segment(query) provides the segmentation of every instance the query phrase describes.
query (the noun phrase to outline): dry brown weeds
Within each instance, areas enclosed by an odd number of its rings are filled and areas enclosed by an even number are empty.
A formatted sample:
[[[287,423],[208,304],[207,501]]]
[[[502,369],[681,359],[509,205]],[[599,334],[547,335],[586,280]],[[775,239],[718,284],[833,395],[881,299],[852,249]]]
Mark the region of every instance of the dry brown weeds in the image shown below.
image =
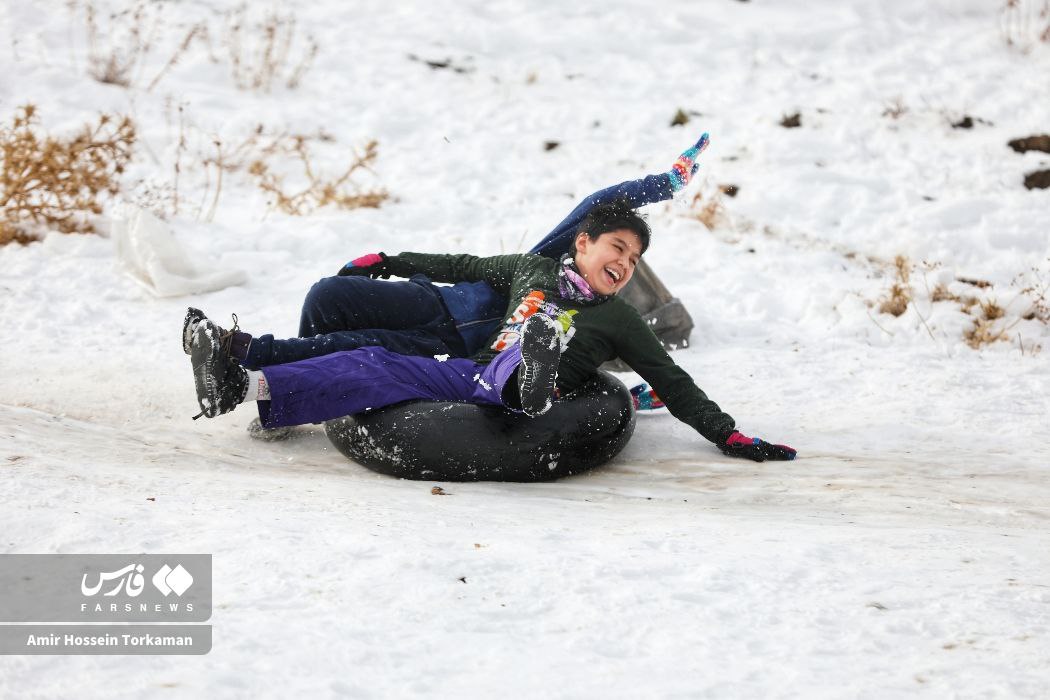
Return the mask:
[[[369,170],[378,155],[378,143],[374,140],[367,143],[363,152],[354,151],[345,170],[333,177],[325,177],[316,173],[311,162],[311,157],[305,137],[292,137],[292,150],[302,169],[307,184],[296,189],[290,189],[284,177],[275,173],[264,160],[256,160],[249,167],[248,172],[254,177],[259,188],[271,197],[271,205],[290,215],[304,215],[322,207],[333,205],[342,209],[377,208],[390,196],[383,190],[361,191],[350,179],[358,170]]]
[[[90,0],[84,4],[84,18],[88,41],[88,73],[99,82],[116,85],[127,88],[132,85],[132,74],[144,56],[151,52],[153,40],[160,25],[158,6],[149,6],[141,1],[128,11],[115,13],[108,17],[109,22],[104,32],[100,28],[98,14],[94,4]],[[76,5],[74,1],[69,7],[75,10]]]
[[[894,260],[895,278],[886,297],[879,303],[879,311],[899,317],[905,313],[912,299],[913,293],[910,283],[910,276],[912,267],[906,256],[898,255]]]
[[[197,215],[209,221],[214,217],[227,175],[241,173],[248,175],[267,196],[270,207],[291,215],[307,215],[322,207],[334,206],[344,209],[377,208],[390,197],[384,189],[365,189],[356,182],[355,177],[362,170],[370,170],[378,156],[378,144],[374,141],[367,143],[362,152],[354,150],[347,164],[335,175],[324,174],[316,168],[310,144],[318,142],[328,144],[335,140],[324,132],[313,135],[269,133],[261,123],[246,137],[238,142],[225,142],[218,138],[211,138],[209,153],[199,156],[205,175],[204,189]],[[299,171],[293,178],[288,174],[293,171]],[[176,191],[175,202],[180,201]]]
[[[711,232],[721,225],[725,218],[725,206],[723,200],[723,192],[717,188],[705,195],[705,187],[701,187],[692,200],[691,205],[694,210],[694,217],[699,221]]]
[[[972,349],[980,349],[983,345],[988,345],[995,342],[1009,339],[1008,332],[993,321],[982,318],[976,318],[972,327],[966,330],[963,335],[965,341]]]
[[[88,74],[100,82],[128,88],[143,82],[142,77],[151,54],[174,33],[167,23],[164,4],[140,0],[128,9],[106,15],[103,23],[92,0],[87,0],[83,5],[83,20],[88,42]],[[203,21],[189,27],[162,67],[148,83],[146,90],[151,91],[188,51],[194,41],[208,41],[207,23]],[[79,20],[78,10],[81,3],[72,0],[68,3],[74,22]]]
[[[1038,321],[1044,324],[1050,324],[1050,303],[1047,298],[1050,293],[1050,282],[1046,281],[1042,268],[1033,267],[1030,272],[1018,275],[1013,282],[1013,286],[1020,288],[1016,296],[1006,305],[1001,305],[993,298],[978,301],[972,297],[966,297],[961,300],[963,311],[972,315],[974,306],[980,307],[980,316],[976,316],[972,327],[964,331],[964,339],[970,347],[977,349],[995,342],[1011,340],[1011,330],[1022,321]],[[1041,346],[1029,343],[1028,354],[1034,354],[1041,350]],[[1019,313],[1010,311],[1019,301],[1024,305]],[[1018,334],[1018,342],[1023,355],[1027,351],[1023,341]]]
[[[246,3],[219,15],[220,21],[203,20],[177,30],[169,27],[165,4],[140,0],[126,10],[104,15],[97,10],[93,0],[67,0],[74,21],[83,21],[88,41],[88,73],[97,81],[127,88],[144,85],[149,92],[172,70],[197,42],[205,45],[212,62],[222,62],[221,51],[226,52],[234,83],[238,89],[268,92],[277,84],[282,83],[289,89],[297,89],[316,57],[320,46],[311,35],[298,43],[296,35],[297,22],[294,14],[270,13],[256,20],[256,8]],[[148,82],[143,75],[152,58],[181,36],[178,44],[168,50],[172,52],[157,73]],[[221,27],[214,34],[209,33],[209,25]]]
[[[949,290],[946,284],[940,283],[935,286],[930,295],[931,302],[960,301],[960,297]]]
[[[229,55],[235,84],[239,89],[266,92],[270,92],[276,82],[283,82],[288,89],[296,89],[300,84],[303,77],[310,68],[319,50],[319,45],[311,35],[306,38],[306,45],[297,58],[292,58],[292,47],[295,42],[296,22],[294,15],[281,15],[275,12],[269,14],[260,22],[251,20],[248,15],[248,5],[242,5],[226,14],[226,31],[225,42]]]
[[[909,111],[907,106],[904,103],[902,97],[898,97],[885,105],[882,116],[895,120],[899,119]]]
[[[980,301],[981,310],[985,320],[990,321],[994,321],[1004,317],[1006,311],[993,299]]]
[[[16,110],[11,125],[0,127],[0,243],[23,242],[35,239],[42,228],[56,229],[64,233],[87,233],[95,230],[89,216],[102,213],[102,197],[116,195],[120,189],[119,177],[130,160],[136,137],[135,127],[130,117],[101,114],[96,124],[87,124],[71,138],[62,138],[40,133],[36,107],[30,103]]]

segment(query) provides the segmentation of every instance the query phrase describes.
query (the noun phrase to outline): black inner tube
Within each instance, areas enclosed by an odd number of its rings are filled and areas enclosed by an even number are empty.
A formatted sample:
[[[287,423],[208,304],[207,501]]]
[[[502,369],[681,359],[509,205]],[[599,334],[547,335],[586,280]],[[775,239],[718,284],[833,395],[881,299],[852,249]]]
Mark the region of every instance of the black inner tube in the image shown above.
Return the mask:
[[[405,479],[441,481],[545,481],[583,472],[605,463],[621,451],[632,436],[636,420],[631,396],[623,384],[609,374],[601,371],[591,381],[555,403],[549,412],[533,419],[498,407],[463,403],[414,401],[328,421],[324,426],[328,438],[344,455],[376,472]]]

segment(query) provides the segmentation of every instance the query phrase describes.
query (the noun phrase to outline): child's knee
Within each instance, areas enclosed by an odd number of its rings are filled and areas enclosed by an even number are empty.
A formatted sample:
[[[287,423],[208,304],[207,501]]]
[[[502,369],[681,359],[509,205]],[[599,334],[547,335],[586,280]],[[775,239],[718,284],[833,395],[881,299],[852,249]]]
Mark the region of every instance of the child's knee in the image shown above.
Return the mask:
[[[320,280],[313,285],[305,296],[301,311],[299,337],[307,337],[328,331],[332,318],[337,314],[339,307],[343,306],[347,291],[353,286],[353,282],[361,278],[349,277],[327,277]]]
[[[351,307],[360,301],[359,297],[365,292],[363,288],[374,281],[367,278],[355,277],[340,277],[336,276],[323,278],[312,286],[305,297],[302,310],[304,316],[326,316],[332,313],[333,309]]]

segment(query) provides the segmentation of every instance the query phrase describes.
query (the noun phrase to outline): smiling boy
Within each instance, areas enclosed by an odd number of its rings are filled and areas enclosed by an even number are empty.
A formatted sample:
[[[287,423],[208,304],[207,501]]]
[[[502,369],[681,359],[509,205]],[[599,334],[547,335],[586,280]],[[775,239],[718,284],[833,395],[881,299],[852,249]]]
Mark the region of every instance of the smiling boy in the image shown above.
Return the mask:
[[[547,412],[556,397],[566,395],[589,381],[602,363],[619,357],[651,385],[675,417],[688,424],[729,455],[758,460],[795,458],[794,449],[747,437],[735,430],[734,420],[714,403],[672,359],[635,309],[616,295],[629,281],[650,240],[649,226],[626,202],[618,201],[595,207],[579,227],[571,254],[556,260],[537,255],[508,255],[489,257],[408,253],[367,255],[369,273],[406,277],[422,274],[436,282],[484,281],[510,299],[501,327],[473,358],[403,356],[380,347],[364,347],[247,372],[230,356],[224,331],[205,317],[194,331],[191,353],[200,412],[208,418],[231,411],[241,402],[257,400],[261,423],[267,428],[321,421],[409,400],[447,400],[498,405],[533,416]]]

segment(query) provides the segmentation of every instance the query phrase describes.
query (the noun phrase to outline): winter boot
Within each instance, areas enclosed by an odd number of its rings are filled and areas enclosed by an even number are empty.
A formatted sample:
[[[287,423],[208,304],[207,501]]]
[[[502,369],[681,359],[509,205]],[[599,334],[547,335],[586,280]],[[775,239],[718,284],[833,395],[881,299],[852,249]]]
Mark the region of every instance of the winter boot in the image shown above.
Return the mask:
[[[242,362],[247,356],[248,347],[252,339],[252,335],[240,331],[236,314],[232,314],[233,327],[229,332],[217,326],[224,350],[231,356]],[[183,323],[182,336],[182,342],[184,353],[190,355],[192,351],[192,345],[193,339],[199,325],[206,317],[202,311],[193,307],[189,307]]]
[[[257,417],[251,421],[247,427],[247,431],[249,436],[254,439],[266,442],[282,441],[291,439],[309,434],[298,426],[286,426],[271,428],[267,428],[263,427],[260,419]]]
[[[248,386],[248,374],[237,362],[230,358],[223,346],[225,332],[206,317],[199,321],[191,343],[191,358],[198,401],[202,412],[193,418],[196,419],[203,415],[209,418],[232,411],[246,397]]]
[[[523,326],[520,340],[522,361],[518,369],[518,386],[522,410],[530,417],[542,415],[551,408],[556,383],[558,366],[562,349],[562,327],[556,320],[542,313],[536,313],[527,319]]]

